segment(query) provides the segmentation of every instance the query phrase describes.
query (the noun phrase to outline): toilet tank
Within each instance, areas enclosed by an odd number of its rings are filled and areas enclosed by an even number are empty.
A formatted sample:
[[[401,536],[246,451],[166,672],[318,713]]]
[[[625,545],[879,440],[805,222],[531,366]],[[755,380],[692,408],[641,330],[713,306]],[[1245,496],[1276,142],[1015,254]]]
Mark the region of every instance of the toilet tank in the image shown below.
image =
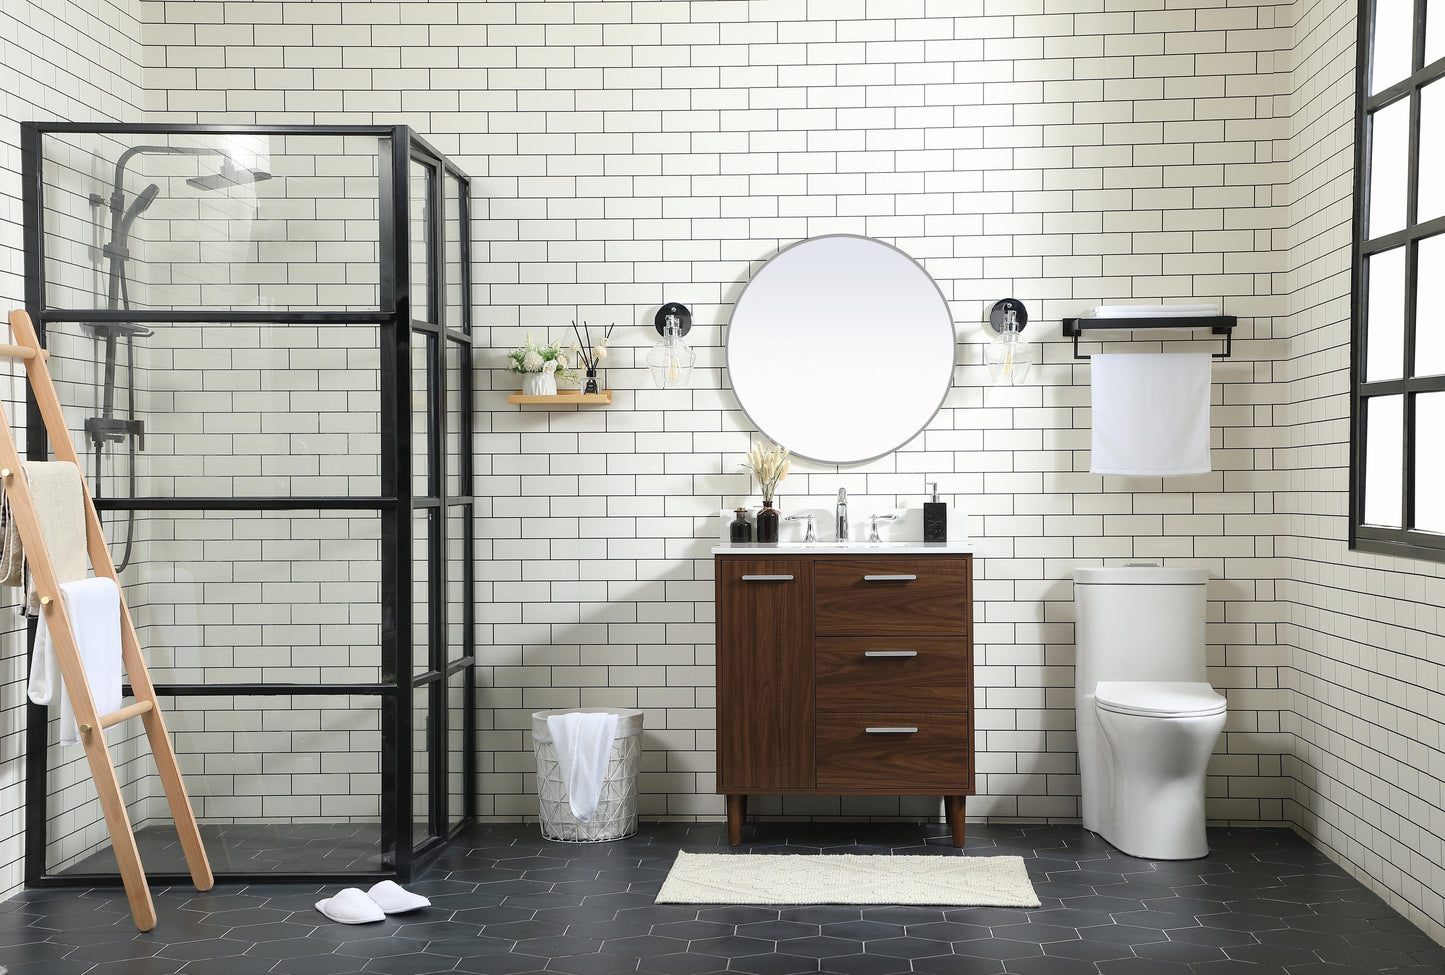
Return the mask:
[[[1205,614],[1208,573],[1206,569],[1127,566],[1083,568],[1074,570],[1076,613],[1076,685],[1080,693],[1089,694],[1100,680],[1205,682]]]

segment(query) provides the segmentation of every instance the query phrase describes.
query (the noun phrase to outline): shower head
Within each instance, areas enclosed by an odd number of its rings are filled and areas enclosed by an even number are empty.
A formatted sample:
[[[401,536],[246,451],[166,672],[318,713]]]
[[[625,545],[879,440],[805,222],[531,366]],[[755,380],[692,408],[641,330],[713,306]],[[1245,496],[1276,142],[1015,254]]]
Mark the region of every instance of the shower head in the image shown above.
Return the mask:
[[[272,175],[267,171],[253,170],[239,166],[227,156],[223,160],[220,172],[191,178],[187,180],[187,184],[198,190],[208,191],[242,185],[246,185],[270,179]]]

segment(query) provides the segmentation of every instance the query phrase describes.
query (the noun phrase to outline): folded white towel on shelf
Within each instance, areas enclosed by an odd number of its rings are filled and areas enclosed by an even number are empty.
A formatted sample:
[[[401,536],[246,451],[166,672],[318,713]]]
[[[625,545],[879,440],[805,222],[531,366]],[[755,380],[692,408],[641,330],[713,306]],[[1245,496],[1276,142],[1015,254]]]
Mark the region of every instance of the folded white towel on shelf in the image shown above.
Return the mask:
[[[561,778],[566,786],[569,803],[573,816],[579,824],[589,822],[596,811],[608,766],[619,717],[615,712],[568,712],[547,717],[547,725],[555,746]]]
[[[1114,318],[1175,317],[1205,317],[1220,315],[1220,306],[1216,303],[1204,303],[1202,304],[1154,304],[1098,305],[1089,313],[1087,317]]]
[[[86,678],[98,717],[120,709],[122,700],[122,666],[119,589],[115,581],[106,576],[61,583],[61,596],[74,633]],[[80,735],[69,697],[65,690],[46,616],[42,611],[39,619],[27,695],[37,705],[60,704],[60,740],[62,744],[80,743]]]
[[[1212,470],[1209,447],[1209,416],[1212,356],[1208,353],[1173,353],[1165,354],[1104,354],[1091,356],[1092,434],[1091,473],[1133,476],[1181,476],[1206,473]]]

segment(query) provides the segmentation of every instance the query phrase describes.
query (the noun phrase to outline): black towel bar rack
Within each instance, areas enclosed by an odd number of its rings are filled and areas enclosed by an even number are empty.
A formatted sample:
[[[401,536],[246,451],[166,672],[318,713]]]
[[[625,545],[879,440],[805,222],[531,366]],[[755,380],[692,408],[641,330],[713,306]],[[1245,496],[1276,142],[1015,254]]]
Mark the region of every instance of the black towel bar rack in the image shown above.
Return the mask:
[[[1063,335],[1073,337],[1074,359],[1088,359],[1079,352],[1080,335],[1085,331],[1106,331],[1172,328],[1209,328],[1213,334],[1225,336],[1224,352],[1212,353],[1215,359],[1225,359],[1230,357],[1232,352],[1232,332],[1237,323],[1237,316],[1188,316],[1109,318],[1062,318]]]

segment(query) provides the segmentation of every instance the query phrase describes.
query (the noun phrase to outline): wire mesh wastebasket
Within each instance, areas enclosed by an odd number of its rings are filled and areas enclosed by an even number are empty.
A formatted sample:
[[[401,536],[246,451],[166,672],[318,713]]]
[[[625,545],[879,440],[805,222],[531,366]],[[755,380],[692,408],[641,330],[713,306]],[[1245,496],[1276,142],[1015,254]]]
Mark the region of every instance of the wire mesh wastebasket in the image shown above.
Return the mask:
[[[563,710],[535,712],[532,716],[533,743],[536,757],[541,830],[546,839],[567,842],[593,842],[617,840],[637,832],[637,789],[636,780],[643,720],[642,711],[616,708],[577,708]],[[555,745],[547,724],[547,717],[568,713],[604,713],[616,713],[619,719],[596,811],[589,822],[581,823],[573,817],[566,786],[559,767]]]

